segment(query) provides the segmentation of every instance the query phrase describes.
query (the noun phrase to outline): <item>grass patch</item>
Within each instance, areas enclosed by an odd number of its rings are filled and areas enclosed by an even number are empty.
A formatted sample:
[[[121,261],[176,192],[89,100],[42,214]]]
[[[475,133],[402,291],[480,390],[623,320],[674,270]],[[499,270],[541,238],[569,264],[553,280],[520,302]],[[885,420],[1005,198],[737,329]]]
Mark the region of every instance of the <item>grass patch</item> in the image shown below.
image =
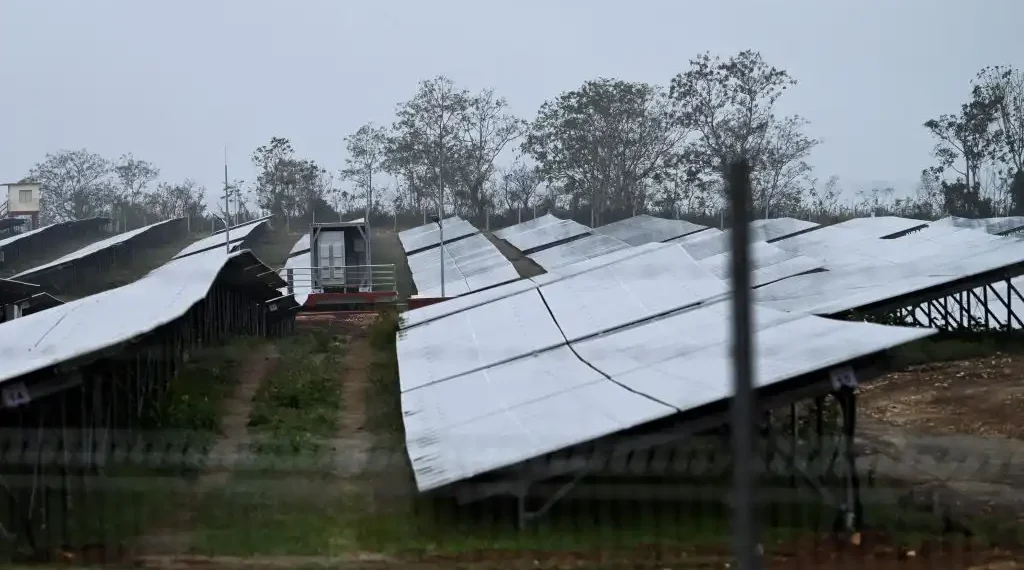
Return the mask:
[[[201,522],[193,533],[194,550],[203,554],[229,556],[325,556],[342,554],[356,550],[352,511],[344,501],[297,495],[300,490],[316,492],[331,483],[325,481],[315,484],[308,481],[271,483],[236,477],[226,488],[214,491],[204,499],[200,514]]]
[[[254,439],[253,450],[259,456],[291,456],[297,454],[323,454],[325,441],[335,436],[339,419],[341,396],[339,377],[343,362],[344,348],[339,337],[324,331],[312,331],[285,338],[276,343],[280,358],[275,368],[257,392],[249,422],[250,433]]]
[[[52,554],[58,546],[73,550],[84,545],[104,545],[110,548],[127,543],[173,512],[178,505],[172,498],[184,494],[202,467],[206,453],[218,435],[221,404],[234,390],[239,365],[255,339],[237,338],[220,347],[193,350],[188,361],[181,365],[160,401],[144,412],[137,438],[107,442],[111,449],[103,466],[83,476],[73,475],[66,480],[48,464],[41,476],[50,478],[49,486],[34,490],[31,481],[21,481],[12,470],[3,469],[5,478],[15,482],[15,495],[34,498],[34,519],[46,522],[35,531],[36,546],[43,552],[29,553],[19,526],[7,526],[7,530],[19,533],[17,542],[0,541],[0,561]],[[67,484],[68,502],[64,502],[60,488]],[[9,525],[12,519],[5,518],[2,524]]]
[[[397,234],[389,229],[375,228],[371,230],[371,248],[374,265],[394,265],[396,286],[399,296],[400,302],[404,303],[410,296],[416,293],[416,288],[408,265],[408,261]]]
[[[374,357],[370,372],[370,384],[367,393],[367,420],[369,429],[374,433],[390,439],[402,435],[403,425],[401,408],[396,347],[397,335],[401,317],[397,311],[390,309],[379,312],[377,321],[370,327],[369,338]]]

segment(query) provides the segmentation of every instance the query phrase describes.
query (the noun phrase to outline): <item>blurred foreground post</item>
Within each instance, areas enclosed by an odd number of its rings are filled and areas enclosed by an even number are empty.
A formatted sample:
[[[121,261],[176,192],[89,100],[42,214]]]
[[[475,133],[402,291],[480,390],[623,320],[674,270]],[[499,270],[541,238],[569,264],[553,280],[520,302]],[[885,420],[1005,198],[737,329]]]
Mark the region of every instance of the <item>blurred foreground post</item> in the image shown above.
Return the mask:
[[[755,488],[757,477],[753,458],[755,433],[754,372],[751,315],[752,311],[749,242],[749,213],[751,197],[750,166],[744,158],[729,165],[726,174],[731,214],[731,247],[732,333],[734,376],[734,394],[731,411],[731,428],[733,440],[734,479],[733,528],[734,554],[739,570],[754,570],[760,567],[756,513]]]

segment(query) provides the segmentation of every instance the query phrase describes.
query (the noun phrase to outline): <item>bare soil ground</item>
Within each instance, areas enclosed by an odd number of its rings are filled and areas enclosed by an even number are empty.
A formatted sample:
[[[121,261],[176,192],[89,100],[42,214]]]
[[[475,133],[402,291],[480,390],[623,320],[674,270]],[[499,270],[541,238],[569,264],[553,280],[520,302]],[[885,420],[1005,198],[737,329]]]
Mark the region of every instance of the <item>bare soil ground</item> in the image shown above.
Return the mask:
[[[1024,438],[1024,355],[997,353],[991,356],[951,362],[932,363],[914,366],[905,371],[894,373],[865,387],[861,397],[864,413],[876,420],[926,434],[939,435],[957,434],[984,437]]]
[[[874,470],[880,477],[909,485],[914,500],[944,507],[967,518],[997,513],[1011,525],[1024,519],[1024,384],[1024,355],[997,353],[989,356],[957,361],[918,365],[890,375],[864,387],[860,398],[862,419],[858,428],[858,437],[863,447],[862,460],[865,470]]]

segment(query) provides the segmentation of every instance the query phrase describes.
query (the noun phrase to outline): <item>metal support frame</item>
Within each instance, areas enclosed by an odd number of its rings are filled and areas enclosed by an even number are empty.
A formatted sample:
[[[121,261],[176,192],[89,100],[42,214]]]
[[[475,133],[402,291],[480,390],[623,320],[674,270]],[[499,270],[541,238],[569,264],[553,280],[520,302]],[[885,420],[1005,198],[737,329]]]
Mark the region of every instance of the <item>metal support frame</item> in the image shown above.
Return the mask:
[[[825,383],[817,383],[773,397],[758,397],[759,414],[766,420],[762,424],[763,462],[769,467],[774,456],[786,459],[792,485],[803,484],[818,494],[824,502],[837,508],[835,528],[855,532],[863,529],[863,511],[860,494],[860,480],[856,470],[856,452],[853,444],[856,428],[856,402],[855,385],[837,385],[830,379]],[[462,505],[494,496],[505,495],[516,498],[519,529],[524,529],[533,521],[544,516],[561,500],[567,496],[588,476],[623,469],[643,475],[643,469],[655,463],[654,458],[663,450],[727,424],[727,412],[686,421],[659,431],[597,444],[586,453],[566,452],[529,461],[505,472],[501,480],[486,482],[463,482],[453,486],[456,501]],[[801,459],[798,449],[800,441],[795,430],[778,438],[770,420],[774,410],[788,409],[790,426],[797,426],[797,402],[810,402],[814,433],[806,459]],[[825,452],[826,437],[824,419],[825,402],[830,395],[841,411],[841,427],[836,451],[830,455]],[[531,508],[531,491],[547,481],[563,477],[568,478],[546,496],[536,498],[535,508]],[[829,491],[825,479],[837,475],[841,478],[842,490],[839,496]],[[642,452],[644,458],[626,468],[625,457]],[[861,369],[858,375],[862,380],[878,375],[879,370]]]
[[[1018,307],[1024,307],[1024,295],[1011,280],[1024,274],[1024,263],[1019,263],[1004,268],[961,279],[947,286],[931,288],[833,315],[857,319],[865,317],[893,324],[936,328],[947,331],[1011,331],[1024,329],[1024,317],[1017,313]]]
[[[104,510],[90,511],[89,500],[121,468],[144,459],[139,452],[156,445],[168,446],[167,433],[152,433],[162,427],[161,406],[174,377],[193,350],[218,343],[238,334],[265,336],[285,333],[294,326],[294,314],[271,314],[266,304],[246,291],[215,283],[205,298],[183,316],[147,334],[81,362],[69,362],[4,384],[6,389],[15,384],[23,389],[21,404],[10,408],[11,402],[0,402],[0,505],[6,503],[7,520],[0,520],[0,560],[5,554],[50,552],[57,547],[81,547],[73,540],[101,543],[105,536],[82,536],[73,532],[69,521],[76,517],[102,530]],[[189,453],[187,434],[178,434],[174,459],[165,467],[181,471],[184,462],[198,465],[204,452]],[[47,520],[56,513],[59,522]]]

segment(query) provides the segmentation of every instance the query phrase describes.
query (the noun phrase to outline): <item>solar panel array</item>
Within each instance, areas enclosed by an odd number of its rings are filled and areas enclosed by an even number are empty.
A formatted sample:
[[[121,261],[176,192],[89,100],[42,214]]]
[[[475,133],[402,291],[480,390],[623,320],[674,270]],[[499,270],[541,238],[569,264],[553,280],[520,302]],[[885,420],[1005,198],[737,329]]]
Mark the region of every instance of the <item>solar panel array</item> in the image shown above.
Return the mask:
[[[707,229],[707,227],[686,221],[661,218],[643,214],[617,221],[594,229],[594,233],[614,238],[631,246],[641,245],[646,243],[661,242],[695,233]]]
[[[629,244],[617,239],[603,235],[587,235],[587,236],[529,254],[528,257],[547,271],[552,271],[564,266],[576,263],[597,257],[619,250],[630,248]]]
[[[20,241],[47,233],[62,228],[110,222],[107,218],[96,217],[83,220],[76,220],[65,222],[60,222],[40,227],[8,237],[0,239],[0,250],[13,245]]]
[[[399,239],[406,254],[411,255],[424,250],[436,247],[440,244],[442,229],[445,243],[453,242],[465,237],[479,233],[477,229],[456,215],[442,220],[440,229],[434,222],[399,232]]]
[[[419,489],[423,492],[726,398],[731,394],[728,319],[729,232],[709,229],[686,237],[634,247],[604,235],[588,236],[530,255],[549,272],[406,313],[398,343],[402,398],[409,450]],[[1014,223],[996,219],[973,223],[951,220],[921,227],[921,221],[894,217],[866,218],[823,228],[797,220],[765,221],[756,224],[751,248],[758,334],[757,385],[764,386],[823,369],[935,333],[932,329],[892,327],[819,318],[945,285],[951,282],[1024,263],[1024,238],[996,236]]]
[[[15,279],[26,279],[30,280],[33,276],[64,265],[71,264],[108,249],[124,245],[149,233],[163,228],[171,224],[184,222],[184,218],[176,218],[159,222],[112,236],[85,246],[48,263],[24,271],[14,276]]]
[[[443,258],[444,268],[444,297],[454,297],[517,279],[519,275],[512,263],[482,234],[476,233],[453,242],[446,241],[442,248],[433,248],[408,256],[408,263],[419,297],[442,297],[441,276],[441,264]]]
[[[535,219],[508,227],[498,231],[494,232],[494,236],[504,240],[517,249],[525,253],[529,253],[572,238],[589,234],[592,230],[586,226],[572,220],[563,220],[548,213]]]
[[[731,394],[726,297],[728,284],[702,267],[678,245],[658,245],[633,249],[631,255],[569,275],[557,275],[531,287],[518,282],[411,312],[397,343],[408,450],[419,490],[426,491],[726,398]],[[762,309],[757,311],[759,329],[758,386],[775,383],[928,335],[934,331],[844,322]]]
[[[222,249],[210,251],[171,261],[130,284],[66,303],[48,310],[7,322],[0,326],[0,359],[4,364],[0,369],[0,383],[82,356],[111,347],[156,329],[183,315],[196,303],[203,299],[221,271],[236,259],[244,257],[246,266],[259,266],[260,262],[248,252],[225,253]],[[284,284],[271,272],[269,278],[264,277],[269,292]]]
[[[750,231],[753,241],[770,241],[782,238],[819,227],[819,225],[813,222],[787,217],[755,220],[750,223]]]
[[[226,242],[230,241],[230,251],[243,250],[246,240],[255,232],[261,230],[270,223],[271,217],[268,216],[230,227],[227,237],[222,229],[209,236],[196,241],[185,248],[175,255],[175,259],[214,249],[226,249]]]
[[[304,305],[312,291],[312,262],[310,248],[310,236],[307,232],[292,247],[284,267],[279,273],[282,278],[290,284],[292,294],[299,305]],[[282,294],[288,294],[289,287],[281,288]]]
[[[948,216],[934,222],[929,222],[929,227],[946,227],[952,230],[975,229],[979,229],[994,235],[1002,235],[1016,232],[1024,230],[1024,216],[1016,216],[992,218],[972,219],[952,216]]]

